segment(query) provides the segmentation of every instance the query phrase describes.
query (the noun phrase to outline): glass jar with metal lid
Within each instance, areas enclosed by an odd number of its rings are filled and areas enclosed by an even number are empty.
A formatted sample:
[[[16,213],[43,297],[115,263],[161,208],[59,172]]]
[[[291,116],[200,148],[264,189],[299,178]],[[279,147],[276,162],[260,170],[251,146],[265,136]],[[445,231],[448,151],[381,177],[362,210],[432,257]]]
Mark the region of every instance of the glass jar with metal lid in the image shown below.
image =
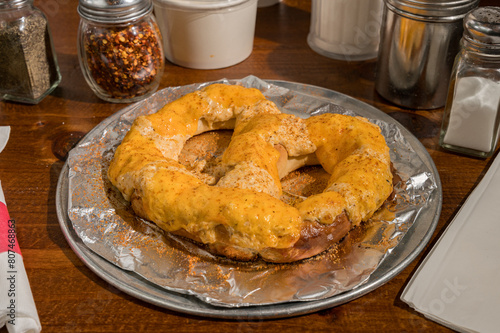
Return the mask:
[[[381,96],[397,105],[414,109],[435,109],[445,106],[449,80],[454,60],[460,48],[460,41],[463,31],[462,22],[466,14],[478,6],[480,0],[385,0],[385,7],[380,42],[375,85],[377,91]]]
[[[33,1],[25,0],[16,0],[4,1],[0,0],[0,99],[32,104],[37,104],[57,87],[61,79],[47,18],[39,9],[33,6]]]
[[[479,7],[464,18],[464,32],[461,42],[461,51],[456,57],[451,77],[447,102],[445,107],[440,138],[440,145],[449,150],[483,158],[491,156],[495,151],[498,141],[500,125],[500,7]]]
[[[157,91],[164,69],[164,55],[162,47],[162,38],[155,19],[152,13],[152,0],[79,0],[78,11],[81,17],[78,36],[78,51],[80,63],[86,81],[97,96],[105,101],[123,103],[133,102],[144,98]]]

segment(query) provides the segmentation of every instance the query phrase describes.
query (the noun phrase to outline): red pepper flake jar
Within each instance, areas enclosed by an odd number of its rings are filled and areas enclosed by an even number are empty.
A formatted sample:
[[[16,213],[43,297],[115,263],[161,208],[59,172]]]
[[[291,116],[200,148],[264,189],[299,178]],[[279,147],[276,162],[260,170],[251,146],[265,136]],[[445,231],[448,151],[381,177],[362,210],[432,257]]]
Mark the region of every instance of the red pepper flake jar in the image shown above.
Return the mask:
[[[147,97],[157,90],[164,70],[164,55],[162,47],[162,38],[155,19],[152,13],[152,0],[79,0],[78,11],[81,17],[78,38],[78,50],[80,65],[85,78],[90,87],[98,97],[106,101],[118,103],[128,103],[137,101]]]

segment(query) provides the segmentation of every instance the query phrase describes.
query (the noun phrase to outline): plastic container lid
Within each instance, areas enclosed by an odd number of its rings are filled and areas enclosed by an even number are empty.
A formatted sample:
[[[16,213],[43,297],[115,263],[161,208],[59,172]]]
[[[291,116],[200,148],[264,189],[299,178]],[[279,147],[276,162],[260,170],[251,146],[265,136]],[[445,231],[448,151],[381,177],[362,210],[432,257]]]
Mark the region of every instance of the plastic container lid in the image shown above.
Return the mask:
[[[173,7],[183,9],[218,9],[231,7],[239,5],[246,2],[251,0],[154,0],[156,3],[168,6],[169,7]]]

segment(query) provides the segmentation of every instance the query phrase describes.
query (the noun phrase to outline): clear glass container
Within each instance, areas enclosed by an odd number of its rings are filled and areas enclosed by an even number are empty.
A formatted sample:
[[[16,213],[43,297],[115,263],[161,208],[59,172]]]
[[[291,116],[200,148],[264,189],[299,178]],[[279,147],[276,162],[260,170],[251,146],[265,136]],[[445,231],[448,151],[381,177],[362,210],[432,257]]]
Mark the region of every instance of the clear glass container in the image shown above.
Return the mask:
[[[380,38],[380,30],[384,8],[384,0],[312,0],[311,7],[311,22],[307,42],[310,47],[319,54],[333,59],[349,61],[359,61],[377,58]]]
[[[80,65],[85,78],[89,86],[98,97],[108,102],[123,103],[135,102],[149,96],[158,89],[164,69],[164,53],[162,47],[162,38],[155,18],[152,13],[152,1],[136,0],[115,1],[99,0],[80,0],[78,10],[81,17],[78,36],[78,50]]]
[[[461,49],[455,60],[450,81],[447,101],[445,106],[440,137],[440,144],[443,148],[468,155],[484,158],[491,156],[495,151],[498,141],[500,118],[500,7],[480,7],[467,15],[464,20],[464,32],[461,42]]]
[[[53,91],[61,81],[61,77],[52,41],[51,34],[46,16],[38,8],[34,7],[32,1],[24,0],[0,1],[0,99],[32,104],[36,104]]]

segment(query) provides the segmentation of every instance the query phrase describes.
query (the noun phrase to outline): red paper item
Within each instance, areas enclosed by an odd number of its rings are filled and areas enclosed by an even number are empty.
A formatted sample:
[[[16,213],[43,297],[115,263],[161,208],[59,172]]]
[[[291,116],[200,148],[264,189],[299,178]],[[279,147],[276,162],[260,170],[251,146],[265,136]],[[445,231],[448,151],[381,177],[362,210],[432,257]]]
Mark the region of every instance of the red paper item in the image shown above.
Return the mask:
[[[16,229],[15,220],[10,219],[7,207],[4,203],[0,202],[0,253],[11,251],[15,252],[21,256],[21,251],[18,244],[16,236]]]

